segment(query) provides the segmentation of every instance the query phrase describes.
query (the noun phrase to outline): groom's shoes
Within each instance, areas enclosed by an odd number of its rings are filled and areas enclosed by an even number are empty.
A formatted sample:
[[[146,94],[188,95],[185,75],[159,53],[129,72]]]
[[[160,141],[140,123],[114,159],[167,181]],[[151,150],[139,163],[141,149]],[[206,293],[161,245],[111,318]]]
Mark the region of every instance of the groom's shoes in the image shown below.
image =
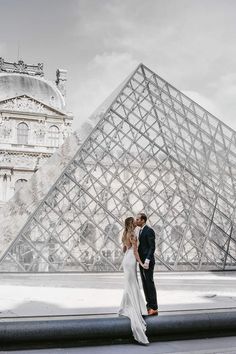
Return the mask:
[[[150,309],[148,309],[148,315],[152,316],[157,315],[158,315],[158,310]]]

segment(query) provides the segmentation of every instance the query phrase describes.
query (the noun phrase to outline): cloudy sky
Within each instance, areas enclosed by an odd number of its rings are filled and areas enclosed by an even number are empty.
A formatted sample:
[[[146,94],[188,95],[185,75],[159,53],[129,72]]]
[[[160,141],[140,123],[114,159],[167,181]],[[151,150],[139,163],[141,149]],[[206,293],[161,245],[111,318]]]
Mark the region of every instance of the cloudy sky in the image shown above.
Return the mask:
[[[236,107],[236,0],[86,0],[0,0],[0,56],[10,61],[16,61],[19,55],[26,63],[33,64],[43,62],[47,79],[55,80],[55,72],[57,68],[68,69],[67,103],[69,111],[75,114],[74,128],[79,127],[93,111],[126,76],[141,62],[195,100],[230,126],[236,129]]]

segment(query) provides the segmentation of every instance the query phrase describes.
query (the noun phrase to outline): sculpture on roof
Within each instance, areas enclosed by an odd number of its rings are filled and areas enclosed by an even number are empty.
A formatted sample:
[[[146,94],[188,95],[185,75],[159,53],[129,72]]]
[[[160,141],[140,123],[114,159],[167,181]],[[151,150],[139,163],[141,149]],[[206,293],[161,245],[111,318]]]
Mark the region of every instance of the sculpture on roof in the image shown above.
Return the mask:
[[[25,61],[21,60],[18,60],[18,63],[14,62],[9,62],[5,61],[1,56],[0,58],[0,74],[1,72],[12,73],[21,73],[33,76],[37,75],[38,76],[42,77],[44,76],[43,67],[43,63],[39,63],[36,65],[30,65],[23,62]]]

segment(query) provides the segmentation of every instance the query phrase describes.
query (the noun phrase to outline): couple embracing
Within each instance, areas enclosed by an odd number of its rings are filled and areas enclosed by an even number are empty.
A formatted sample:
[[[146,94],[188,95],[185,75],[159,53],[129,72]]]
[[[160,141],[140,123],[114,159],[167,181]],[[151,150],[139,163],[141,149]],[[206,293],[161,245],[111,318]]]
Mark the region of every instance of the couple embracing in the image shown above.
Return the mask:
[[[130,217],[125,220],[125,227],[122,238],[124,256],[122,264],[124,272],[124,292],[118,314],[129,317],[131,322],[131,327],[135,340],[143,344],[148,344],[149,342],[145,333],[146,331],[146,323],[142,316],[145,315],[158,315],[158,309],[155,285],[153,278],[153,274],[155,262],[154,256],[155,248],[155,231],[146,224],[147,218],[144,213],[139,213],[136,218]],[[139,263],[140,273],[144,292],[146,300],[146,306],[139,287],[137,273],[137,262]]]

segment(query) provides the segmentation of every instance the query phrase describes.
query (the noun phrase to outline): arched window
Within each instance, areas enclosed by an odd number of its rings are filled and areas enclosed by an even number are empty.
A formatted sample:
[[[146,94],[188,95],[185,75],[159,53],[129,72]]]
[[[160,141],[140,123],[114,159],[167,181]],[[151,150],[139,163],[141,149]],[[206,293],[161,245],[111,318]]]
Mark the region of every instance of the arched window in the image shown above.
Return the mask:
[[[26,179],[18,179],[15,183],[15,192],[24,185],[27,181]]]
[[[56,126],[54,125],[49,128],[49,145],[52,147],[58,147],[59,145],[59,128]]]
[[[23,122],[22,122],[18,124],[17,129],[17,143],[20,144],[28,144],[28,134],[29,128],[27,124]]]

